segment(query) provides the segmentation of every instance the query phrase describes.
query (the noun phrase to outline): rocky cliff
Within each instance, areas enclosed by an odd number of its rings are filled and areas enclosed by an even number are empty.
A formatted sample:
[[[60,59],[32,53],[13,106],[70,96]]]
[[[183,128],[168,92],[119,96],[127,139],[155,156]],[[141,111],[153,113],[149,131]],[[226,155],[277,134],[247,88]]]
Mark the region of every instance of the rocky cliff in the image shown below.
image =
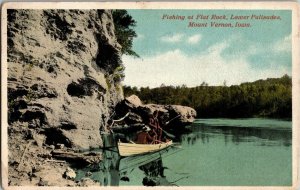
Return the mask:
[[[100,130],[106,130],[106,123],[114,107],[123,97],[122,89],[114,79],[115,69],[121,65],[120,54],[120,46],[116,40],[111,12],[102,10],[8,10],[8,26],[7,30],[8,58],[7,62],[8,68],[8,124],[9,161],[10,177],[10,184],[17,185],[29,183],[33,184],[32,180],[26,182],[33,170],[42,172],[49,167],[41,163],[49,152],[45,147],[65,147],[73,149],[88,149],[102,146],[102,141],[100,135]],[[13,180],[17,178],[23,178],[24,180]],[[43,179],[37,179],[40,183]],[[19,173],[12,172],[19,171]]]
[[[128,116],[124,118],[124,123],[131,126],[136,128],[137,130],[141,128],[144,124],[149,124],[149,119],[153,114],[156,110],[158,113],[158,118],[161,123],[161,127],[165,129],[170,129],[175,133],[179,133],[183,130],[185,126],[190,124],[194,121],[197,114],[193,108],[185,106],[177,105],[169,105],[147,104],[143,104],[139,97],[135,95],[130,95],[132,96],[127,97],[116,105],[116,117]]]

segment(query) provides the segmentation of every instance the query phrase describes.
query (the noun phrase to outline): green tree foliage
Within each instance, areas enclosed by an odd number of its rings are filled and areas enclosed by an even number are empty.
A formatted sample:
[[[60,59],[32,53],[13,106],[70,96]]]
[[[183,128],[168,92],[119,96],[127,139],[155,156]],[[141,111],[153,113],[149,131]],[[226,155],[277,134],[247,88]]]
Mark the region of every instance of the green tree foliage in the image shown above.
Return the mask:
[[[132,50],[133,40],[134,37],[137,37],[137,35],[135,31],[133,29],[136,25],[136,21],[130,16],[126,10],[113,10],[112,12],[115,28],[115,33],[118,43],[122,46],[121,53],[124,54],[131,55],[137,57],[139,57],[139,55],[135,52]]]
[[[266,117],[275,118],[291,118],[292,114],[292,79],[287,75],[280,78],[272,78],[265,80],[260,80],[250,83],[242,83],[241,85],[225,86],[208,86],[206,82],[200,86],[189,88],[185,86],[163,86],[151,89],[147,87],[138,89],[135,87],[124,86],[124,92],[125,96],[128,96],[132,94],[139,96],[144,103],[169,104],[176,104],[188,106],[195,108],[199,118],[215,118],[219,117],[228,118]]]

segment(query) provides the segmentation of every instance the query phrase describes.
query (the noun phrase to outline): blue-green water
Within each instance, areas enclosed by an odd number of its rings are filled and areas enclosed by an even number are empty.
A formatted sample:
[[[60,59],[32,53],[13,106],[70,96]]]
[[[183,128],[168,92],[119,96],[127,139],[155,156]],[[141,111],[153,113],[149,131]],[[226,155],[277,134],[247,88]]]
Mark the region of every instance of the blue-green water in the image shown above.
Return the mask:
[[[292,182],[292,125],[290,121],[263,119],[198,119],[189,127],[190,132],[179,136],[178,143],[182,148],[174,147],[159,153],[131,158],[119,159],[117,153],[111,152],[104,154],[107,159],[99,166],[98,170],[93,171],[92,178],[98,180],[104,185],[118,185],[122,186],[135,185],[166,185],[189,186],[286,186],[290,186]],[[79,171],[79,176],[86,172],[87,170]]]

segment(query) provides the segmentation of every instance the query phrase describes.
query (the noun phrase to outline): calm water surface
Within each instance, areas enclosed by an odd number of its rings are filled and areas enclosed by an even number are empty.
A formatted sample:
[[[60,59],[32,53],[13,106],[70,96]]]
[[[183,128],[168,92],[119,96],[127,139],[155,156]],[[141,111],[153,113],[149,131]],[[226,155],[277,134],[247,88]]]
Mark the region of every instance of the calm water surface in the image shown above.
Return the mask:
[[[270,186],[290,186],[292,182],[292,123],[288,121],[264,119],[198,119],[189,128],[191,132],[184,134],[178,138],[178,144],[182,148],[175,147],[153,154],[120,159],[116,152],[108,151],[104,151],[105,161],[98,166],[93,168],[85,168],[78,171],[77,179],[83,177],[87,171],[93,172],[91,178],[99,181],[103,185],[123,186],[134,185],[164,185],[189,186],[193,185],[198,186],[223,186],[252,185],[259,186],[263,185]]]

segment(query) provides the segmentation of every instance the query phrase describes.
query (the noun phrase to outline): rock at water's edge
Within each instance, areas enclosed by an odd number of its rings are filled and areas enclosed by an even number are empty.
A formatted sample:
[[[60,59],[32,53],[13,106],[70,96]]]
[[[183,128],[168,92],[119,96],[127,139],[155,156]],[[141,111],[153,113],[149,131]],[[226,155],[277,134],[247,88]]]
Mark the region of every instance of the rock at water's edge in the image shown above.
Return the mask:
[[[68,167],[65,172],[64,171],[63,177],[67,179],[75,179],[76,178],[76,174],[74,170]]]
[[[166,127],[171,128],[179,128],[190,124],[194,121],[196,116],[196,112],[193,108],[185,106],[177,105],[169,105],[147,104],[143,104],[139,98],[139,97],[135,95],[130,95],[132,96],[127,97],[116,106],[117,117],[125,116],[124,115],[129,112],[128,118],[125,118],[125,123],[130,125],[148,123],[149,118],[155,111],[159,111],[159,118],[162,124],[169,123]],[[170,121],[172,118],[176,118],[174,120]]]

